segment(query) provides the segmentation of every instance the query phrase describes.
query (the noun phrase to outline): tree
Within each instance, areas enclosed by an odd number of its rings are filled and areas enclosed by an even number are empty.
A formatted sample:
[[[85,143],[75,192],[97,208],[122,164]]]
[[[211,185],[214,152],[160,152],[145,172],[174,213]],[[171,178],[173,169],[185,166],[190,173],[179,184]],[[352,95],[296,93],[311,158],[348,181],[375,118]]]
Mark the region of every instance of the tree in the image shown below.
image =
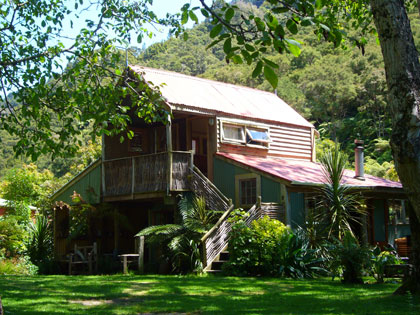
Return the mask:
[[[343,39],[346,35],[345,29],[356,29],[361,36],[349,38],[350,42],[358,46],[363,54],[366,43],[365,34],[377,32],[384,60],[389,103],[388,110],[392,119],[391,146],[397,172],[412,206],[411,231],[420,231],[420,75],[420,67],[419,56],[415,46],[406,7],[416,5],[417,1],[391,0],[335,0],[331,1],[321,0],[267,0],[271,7],[262,19],[253,15],[241,13],[242,21],[234,24],[230,22],[237,12],[235,6],[227,4],[221,9],[216,10],[206,4],[204,0],[200,0],[204,10],[203,14],[211,18],[214,25],[210,35],[217,42],[223,42],[226,58],[236,63],[256,63],[252,76],[262,73],[274,88],[278,81],[275,71],[277,65],[264,57],[263,53],[270,47],[274,47],[280,53],[289,52],[299,56],[301,48],[301,44],[293,39],[301,27],[312,27],[317,36],[331,42],[337,47],[344,45]],[[415,275],[407,284],[407,288],[415,290],[420,288],[420,234],[413,232]]]
[[[125,132],[130,119],[127,113],[130,108],[124,100],[129,96],[134,113],[148,121],[165,121],[167,114],[163,110],[159,101],[160,95],[149,87],[139,86],[133,74],[121,71],[123,58],[121,52],[114,46],[127,46],[134,30],[137,41],[141,43],[143,36],[150,34],[144,29],[145,24],[167,24],[171,22],[176,30],[176,20],[170,17],[159,19],[149,8],[151,0],[126,1],[122,0],[80,0],[76,1],[54,0],[0,0],[0,128],[20,138],[14,147],[16,154],[31,156],[34,160],[41,154],[50,154],[54,156],[63,156],[74,153],[82,142],[80,135],[89,126],[94,126],[90,130],[92,140],[103,134]],[[83,23],[80,19],[86,12],[97,16],[93,18],[87,17]],[[133,135],[128,132],[128,137]]]

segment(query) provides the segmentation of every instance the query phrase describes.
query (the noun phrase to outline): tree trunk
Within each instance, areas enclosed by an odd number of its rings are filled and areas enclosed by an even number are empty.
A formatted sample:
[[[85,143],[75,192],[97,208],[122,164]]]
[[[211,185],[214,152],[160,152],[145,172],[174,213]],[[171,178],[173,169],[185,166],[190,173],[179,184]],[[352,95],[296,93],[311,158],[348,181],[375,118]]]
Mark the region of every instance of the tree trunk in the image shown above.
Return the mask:
[[[415,47],[410,24],[404,4],[404,0],[371,0],[371,6],[373,17],[378,33],[385,66],[387,84],[389,92],[389,110],[392,121],[391,145],[396,169],[412,207],[414,220],[410,221],[412,230],[419,230],[420,212],[420,66],[418,53]],[[418,259],[416,265],[416,272],[420,271]],[[413,244],[419,240],[413,238]],[[420,248],[415,243],[415,249]],[[418,252],[414,256],[419,257]]]

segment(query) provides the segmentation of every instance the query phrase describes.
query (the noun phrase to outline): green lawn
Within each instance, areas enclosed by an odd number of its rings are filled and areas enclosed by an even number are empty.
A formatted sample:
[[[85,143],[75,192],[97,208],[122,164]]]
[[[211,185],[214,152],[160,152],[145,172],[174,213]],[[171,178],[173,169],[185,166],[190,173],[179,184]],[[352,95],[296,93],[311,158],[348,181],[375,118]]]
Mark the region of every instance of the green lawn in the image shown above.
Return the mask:
[[[174,276],[134,276],[114,275],[112,276],[36,276],[32,277],[14,276],[0,276],[0,290],[6,314],[136,314],[142,313],[245,314],[420,314],[420,298],[412,296],[391,296],[392,292],[399,284],[391,284],[343,285],[338,281],[328,279],[299,281],[268,278],[253,278]]]

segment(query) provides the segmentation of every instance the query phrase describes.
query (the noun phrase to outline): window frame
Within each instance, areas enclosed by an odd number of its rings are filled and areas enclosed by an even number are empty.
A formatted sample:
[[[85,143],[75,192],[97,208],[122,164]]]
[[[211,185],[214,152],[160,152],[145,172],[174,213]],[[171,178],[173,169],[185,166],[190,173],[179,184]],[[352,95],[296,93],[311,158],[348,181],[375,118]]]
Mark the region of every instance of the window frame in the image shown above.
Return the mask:
[[[221,133],[223,142],[232,143],[238,144],[236,143],[245,144],[246,142],[246,136],[245,127],[241,125],[232,123],[226,122],[223,121],[221,125]],[[242,140],[232,138],[228,138],[225,134],[224,126],[236,128],[241,130]]]
[[[251,207],[255,204],[243,204],[241,203],[242,199],[241,182],[248,180],[255,179],[256,181],[256,200],[257,202],[259,196],[261,196],[261,176],[257,174],[253,173],[249,173],[245,174],[235,175],[235,205],[236,207],[240,207],[246,209]]]
[[[270,130],[269,126],[261,125],[250,124],[249,122],[241,122],[225,120],[220,120],[220,142],[230,144],[268,150],[272,141],[270,135]],[[225,136],[224,126],[227,126],[236,128],[241,129],[242,140],[229,138]],[[252,130],[263,132],[267,134],[269,140],[259,139],[254,139],[251,133]],[[252,141],[253,143],[249,143]],[[250,138],[250,140],[247,139]]]

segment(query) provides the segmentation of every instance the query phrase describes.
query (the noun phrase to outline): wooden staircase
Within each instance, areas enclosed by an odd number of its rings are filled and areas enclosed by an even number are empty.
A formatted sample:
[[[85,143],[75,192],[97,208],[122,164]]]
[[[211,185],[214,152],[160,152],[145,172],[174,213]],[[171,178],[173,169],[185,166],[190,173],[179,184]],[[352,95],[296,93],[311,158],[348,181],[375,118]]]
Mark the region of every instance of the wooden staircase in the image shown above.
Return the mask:
[[[227,262],[229,259],[229,253],[226,249],[219,254],[219,255],[211,264],[209,269],[206,271],[209,273],[216,273],[214,274],[220,273],[222,272],[222,268],[223,264]]]
[[[205,272],[213,272],[221,269],[221,265],[226,261],[226,257],[229,239],[229,234],[232,228],[232,223],[228,220],[234,207],[232,204],[221,217],[211,230],[206,233],[201,240],[202,246],[202,259]],[[285,209],[277,204],[275,203],[261,203],[261,197],[258,197],[257,203],[247,211],[248,215],[245,222],[249,227],[253,221],[267,215],[271,218],[275,218],[285,222]]]
[[[229,254],[227,250],[229,238],[229,234],[232,228],[232,223],[228,220],[234,208],[231,200],[224,196],[222,192],[204,175],[200,171],[197,167],[193,166],[190,170],[189,187],[196,195],[204,197],[207,205],[212,210],[225,211],[216,224],[201,238],[201,248],[202,260],[205,272],[217,273],[222,271],[222,265],[229,260]],[[248,215],[245,221],[249,227],[251,222],[265,216],[285,222],[285,208],[276,203],[261,203],[261,197],[258,197],[257,203],[247,211]]]

